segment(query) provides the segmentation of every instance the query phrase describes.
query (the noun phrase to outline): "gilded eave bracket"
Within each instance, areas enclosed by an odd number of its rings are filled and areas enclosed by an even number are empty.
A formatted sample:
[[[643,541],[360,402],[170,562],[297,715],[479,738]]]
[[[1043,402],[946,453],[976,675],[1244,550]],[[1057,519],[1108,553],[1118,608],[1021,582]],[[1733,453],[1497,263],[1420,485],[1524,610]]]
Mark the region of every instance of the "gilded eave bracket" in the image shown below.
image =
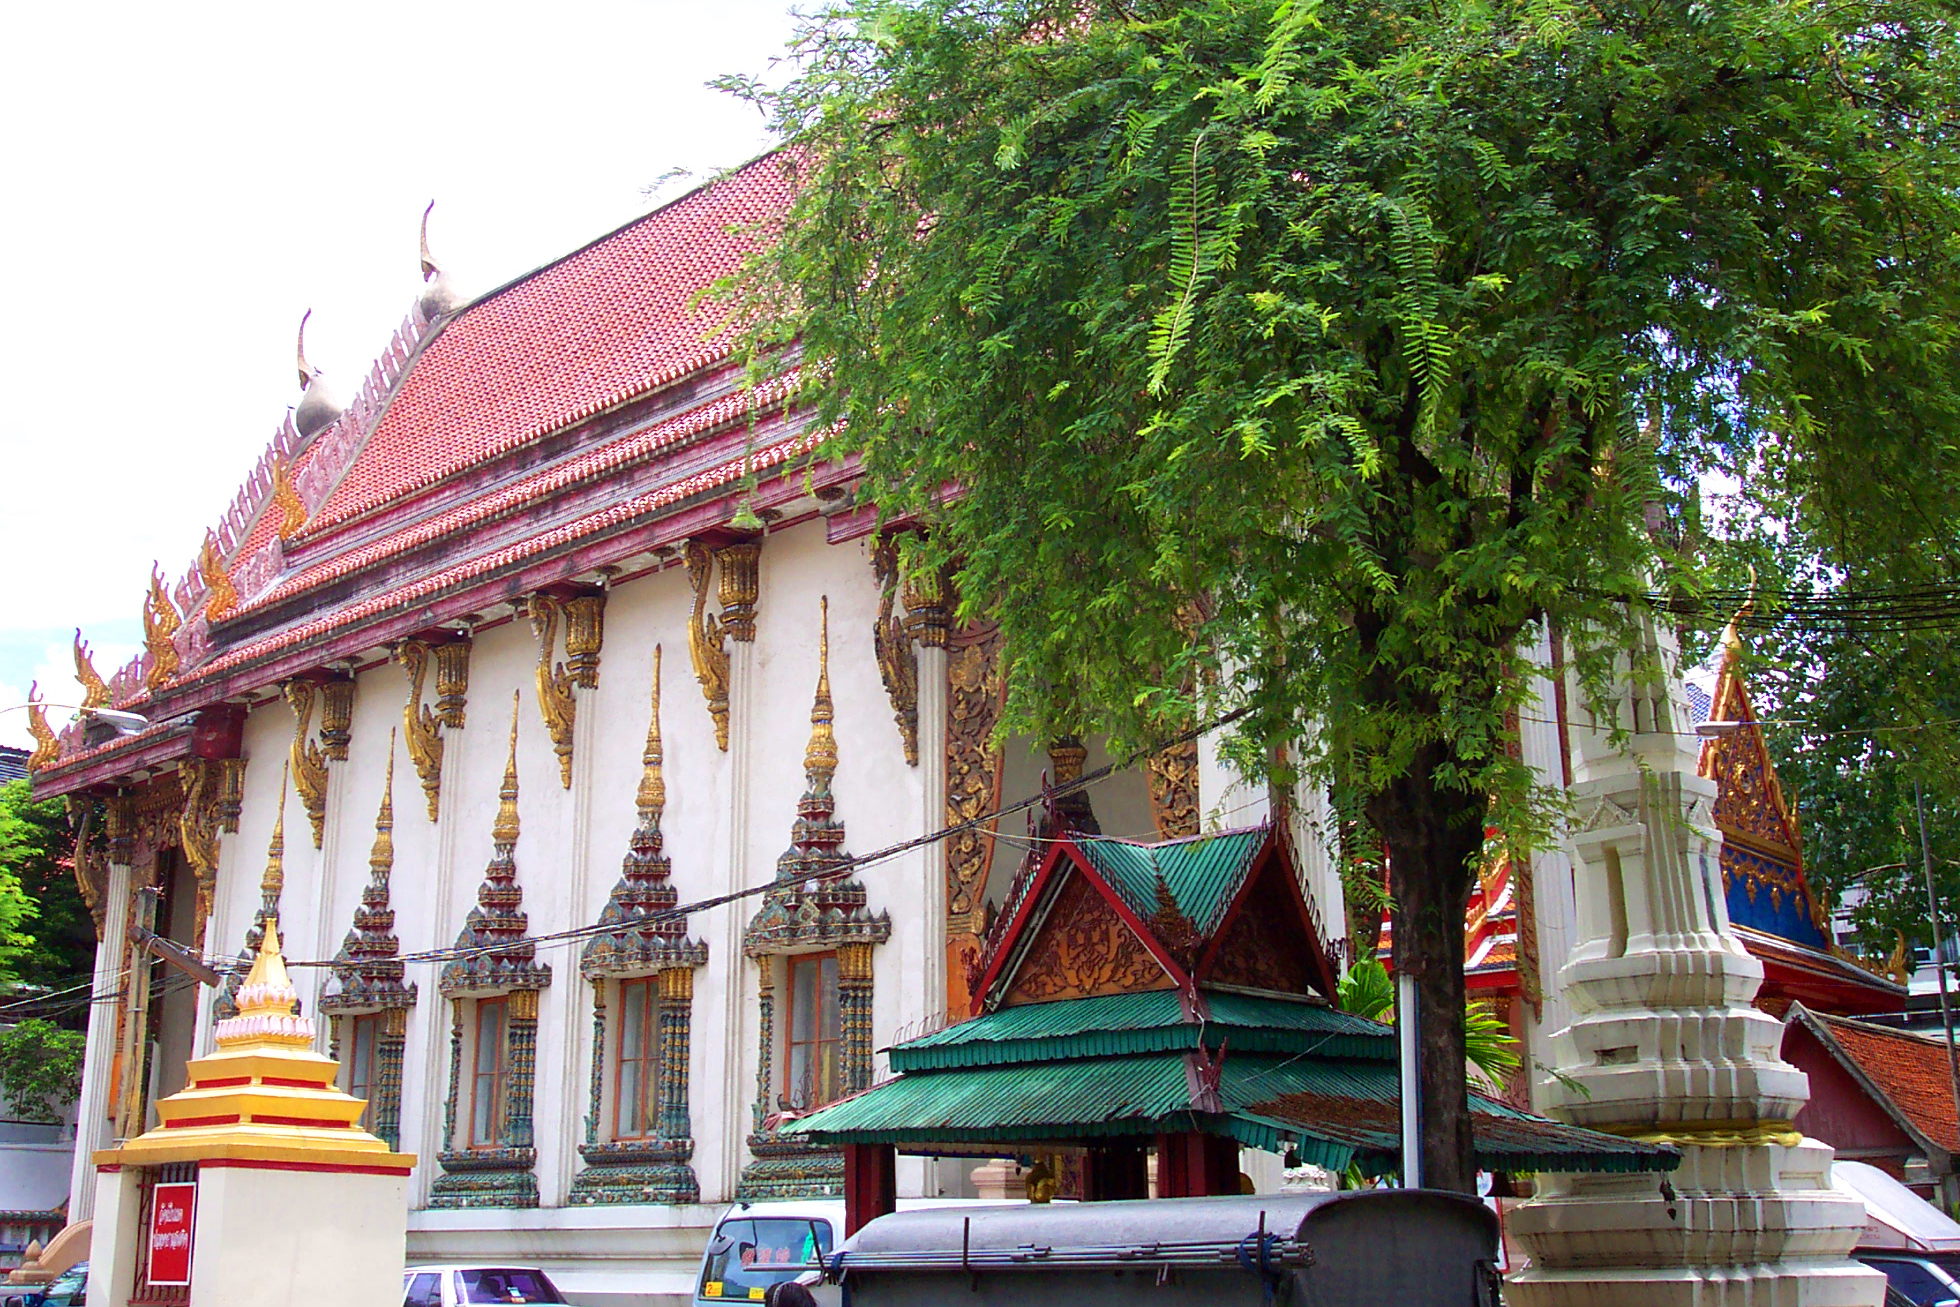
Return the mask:
[[[540,711],[559,762],[562,786],[571,787],[574,730],[576,714],[575,688],[597,688],[603,633],[604,591],[562,597],[543,592],[531,596],[527,606],[539,647],[536,683]],[[560,627],[564,629],[565,662],[555,661]]]
[[[471,642],[466,639],[435,645],[423,640],[406,640],[397,648],[395,657],[405,669],[411,685],[404,711],[404,741],[424,793],[429,821],[438,820],[444,747],[443,728],[460,729],[464,720]],[[435,668],[437,697],[433,707],[424,703],[426,682],[432,664]]]

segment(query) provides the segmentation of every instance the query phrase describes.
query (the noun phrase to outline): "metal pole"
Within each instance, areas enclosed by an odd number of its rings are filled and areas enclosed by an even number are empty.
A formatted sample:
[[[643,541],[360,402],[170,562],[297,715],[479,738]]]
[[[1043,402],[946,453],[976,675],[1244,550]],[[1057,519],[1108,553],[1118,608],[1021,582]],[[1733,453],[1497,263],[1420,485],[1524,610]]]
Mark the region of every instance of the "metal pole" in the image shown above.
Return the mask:
[[[1919,781],[1914,778],[1915,808],[1929,911],[1934,934],[1933,955],[1939,986],[1940,1006],[1949,1066],[1949,1077],[1957,1118],[1960,1118],[1960,1050],[1955,1049],[1953,1020],[1949,1001],[1946,964],[1942,954],[1942,943],[1945,931],[1939,911],[1935,888],[1929,839],[1923,812],[1923,796]]]
[[[1397,1000],[1396,1020],[1400,1071],[1401,1181],[1404,1188],[1418,1188],[1422,1186],[1421,1147],[1423,1131],[1420,1077],[1420,1048],[1416,977],[1403,970],[1395,975]]]

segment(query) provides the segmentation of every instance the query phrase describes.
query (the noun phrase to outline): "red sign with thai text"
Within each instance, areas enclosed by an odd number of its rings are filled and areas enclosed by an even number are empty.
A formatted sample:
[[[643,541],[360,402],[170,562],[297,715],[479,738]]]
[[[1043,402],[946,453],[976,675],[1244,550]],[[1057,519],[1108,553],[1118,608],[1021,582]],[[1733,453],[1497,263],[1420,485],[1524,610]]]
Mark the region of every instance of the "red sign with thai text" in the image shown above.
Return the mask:
[[[195,1182],[157,1184],[153,1187],[148,1239],[148,1284],[155,1286],[189,1286],[191,1278],[192,1239],[197,1186]]]

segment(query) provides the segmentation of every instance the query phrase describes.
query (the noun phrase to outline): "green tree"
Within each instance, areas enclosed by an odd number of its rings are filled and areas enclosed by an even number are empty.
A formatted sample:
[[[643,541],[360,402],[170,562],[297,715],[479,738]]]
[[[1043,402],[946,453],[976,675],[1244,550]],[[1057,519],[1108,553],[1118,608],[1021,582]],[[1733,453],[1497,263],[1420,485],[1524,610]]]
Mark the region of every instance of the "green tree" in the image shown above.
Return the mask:
[[[1234,707],[1246,760],[1283,746],[1373,825],[1389,851],[1398,970],[1417,980],[1426,1182],[1466,1190],[1473,1184],[1463,1066],[1462,914],[1488,821],[1521,842],[1546,835],[1554,809],[1507,746],[1540,629],[1560,630],[1591,688],[1654,577],[1691,585],[1695,573],[1655,529],[1705,468],[1769,467],[1836,547],[1859,542],[1884,491],[1886,538],[1953,541],[1956,440],[1956,65],[1951,9],[1929,0],[1833,5],[1782,0],[1365,0],[842,0],[806,23],[783,89],[744,88],[771,114],[803,179],[794,208],[737,285],[762,371],[798,360],[831,454],[859,458],[869,498],[928,529],[908,566],[958,565],[963,612],[1003,623],[1015,726],[1151,741],[1205,713]]]
[[[93,963],[94,929],[76,887],[70,862],[74,842],[61,802],[32,800],[29,781],[22,779],[0,784],[0,982],[60,988],[87,978]]]
[[[63,1109],[79,1094],[86,1038],[83,1034],[39,1018],[31,1018],[0,1030],[0,1096],[20,1119],[35,1121],[57,1121]]]

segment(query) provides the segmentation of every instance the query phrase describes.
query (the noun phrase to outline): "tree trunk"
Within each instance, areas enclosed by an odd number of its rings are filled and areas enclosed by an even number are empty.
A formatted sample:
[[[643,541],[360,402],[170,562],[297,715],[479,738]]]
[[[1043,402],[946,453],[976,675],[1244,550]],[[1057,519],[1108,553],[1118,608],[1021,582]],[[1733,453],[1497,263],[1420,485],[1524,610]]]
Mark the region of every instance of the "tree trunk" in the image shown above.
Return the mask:
[[[1484,839],[1485,796],[1437,787],[1432,778],[1454,760],[1446,744],[1429,744],[1420,749],[1407,772],[1367,803],[1368,815],[1388,845],[1394,914],[1394,970],[1415,977],[1420,1070],[1418,1091],[1422,1106],[1421,1175],[1425,1187],[1475,1193],[1476,1172],[1472,1154],[1463,1022],[1466,1000],[1464,961],[1465,911]]]

